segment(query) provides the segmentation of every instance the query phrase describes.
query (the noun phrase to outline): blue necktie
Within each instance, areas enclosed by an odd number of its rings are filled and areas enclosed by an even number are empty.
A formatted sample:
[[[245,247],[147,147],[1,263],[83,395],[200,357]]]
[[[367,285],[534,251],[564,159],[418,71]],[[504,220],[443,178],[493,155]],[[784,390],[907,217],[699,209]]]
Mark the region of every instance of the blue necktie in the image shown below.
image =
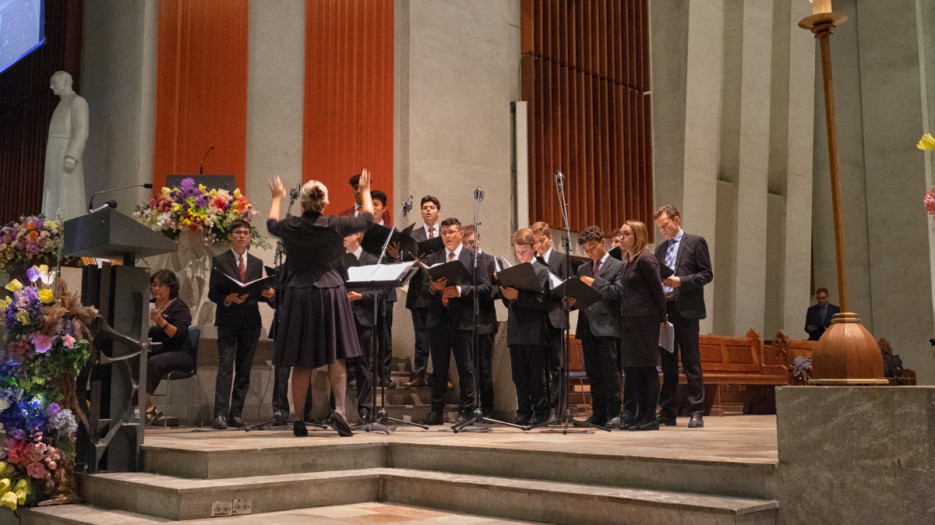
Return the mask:
[[[665,265],[670,269],[674,271],[675,269],[675,264],[677,253],[677,245],[674,240],[670,240],[667,249],[665,260]],[[670,296],[674,293],[674,289],[667,286],[663,286],[664,292],[666,296]]]

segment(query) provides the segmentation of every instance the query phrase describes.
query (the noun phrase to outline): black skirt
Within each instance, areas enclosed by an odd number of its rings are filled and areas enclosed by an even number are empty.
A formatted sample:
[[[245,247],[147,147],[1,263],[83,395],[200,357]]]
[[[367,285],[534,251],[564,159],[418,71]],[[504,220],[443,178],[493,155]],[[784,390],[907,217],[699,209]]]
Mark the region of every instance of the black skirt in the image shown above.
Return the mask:
[[[622,366],[627,367],[642,367],[657,366],[659,359],[659,350],[658,341],[660,324],[656,315],[647,316],[623,316],[621,326],[621,346]]]
[[[345,286],[326,288],[299,288],[287,287],[281,290],[278,326],[275,341],[274,363],[280,366],[311,369],[329,364],[339,359],[346,359],[361,356],[361,351]]]

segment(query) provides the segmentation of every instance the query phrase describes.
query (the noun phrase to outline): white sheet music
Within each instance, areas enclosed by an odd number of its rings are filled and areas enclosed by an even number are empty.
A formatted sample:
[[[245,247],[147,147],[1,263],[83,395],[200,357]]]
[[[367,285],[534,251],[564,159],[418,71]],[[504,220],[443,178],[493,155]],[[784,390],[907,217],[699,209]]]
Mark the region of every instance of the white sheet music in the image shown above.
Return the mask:
[[[352,267],[348,268],[348,282],[392,281],[398,280],[413,266],[414,262],[411,261],[402,263],[381,265],[369,265]]]

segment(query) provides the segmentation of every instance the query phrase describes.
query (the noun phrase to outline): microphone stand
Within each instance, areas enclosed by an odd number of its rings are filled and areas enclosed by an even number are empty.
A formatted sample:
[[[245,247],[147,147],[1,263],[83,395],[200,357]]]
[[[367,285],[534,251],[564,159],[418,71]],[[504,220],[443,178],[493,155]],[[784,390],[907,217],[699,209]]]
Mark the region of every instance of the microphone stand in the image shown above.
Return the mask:
[[[386,387],[380,382],[380,405],[372,422],[356,426],[367,432],[374,431],[380,431],[390,434],[400,424],[414,426],[428,430],[429,426],[405,420],[389,417],[385,407]],[[377,338],[382,334],[382,330],[375,330],[374,336],[371,341],[371,376],[372,380],[371,399],[371,406],[373,410],[377,405],[377,365],[380,361],[377,355],[379,347]],[[402,218],[406,216],[412,207],[413,198],[410,194],[408,199],[404,202],[396,216],[391,231],[384,242],[378,260],[378,265],[383,264],[386,253],[394,232],[398,231],[396,226]],[[378,325],[386,322],[385,307],[382,289],[378,289],[374,304],[374,320],[380,319]]]
[[[283,257],[285,253],[282,240],[280,238],[277,242],[274,258],[274,266],[277,270],[277,275],[275,293],[274,297],[276,301],[274,308],[275,312],[274,317],[274,327],[278,324],[281,311],[281,302],[280,297],[283,268]],[[281,428],[287,426],[286,424],[280,425],[274,425],[275,419],[273,419],[251,426],[244,428],[244,431],[259,430],[267,430],[273,428]],[[290,190],[290,199],[287,211],[286,218],[292,216],[291,209],[298,197],[301,186],[301,182],[297,187]],[[306,426],[312,426],[324,430],[329,427],[324,424],[312,422],[306,422]],[[295,407],[296,415],[297,418],[302,417],[304,420],[304,407]],[[274,365],[274,382],[278,366],[280,365]],[[285,416],[288,422],[288,412]]]
[[[570,333],[569,311],[565,306],[568,300],[567,287],[565,287],[561,301],[565,324],[561,331],[560,350],[563,368],[559,388],[559,401],[558,406],[562,414],[556,421],[540,425],[549,427],[541,431],[545,433],[586,433],[588,430],[569,430],[569,426],[580,427],[589,427],[603,430],[610,432],[609,428],[573,418],[569,407],[570,373],[569,369],[570,351],[568,340]],[[555,176],[555,185],[564,224],[564,235],[563,244],[565,256],[565,272],[566,278],[571,278],[570,239],[571,239],[570,224],[568,216],[568,204],[565,194],[565,175],[559,170]],[[561,426],[561,430],[556,429]]]
[[[473,266],[472,278],[473,294],[472,330],[471,334],[474,371],[474,406],[471,417],[452,426],[452,432],[457,433],[463,431],[490,432],[490,425],[495,424],[526,430],[528,427],[486,417],[481,406],[480,377],[481,372],[479,340],[478,332],[479,298],[477,286],[478,263],[480,258],[477,248],[478,244],[475,244],[475,251],[472,262]],[[481,223],[479,219],[479,209],[484,197],[484,190],[479,186],[474,192],[475,206],[474,212],[475,242],[479,243]],[[486,426],[469,429],[464,428],[480,422]]]

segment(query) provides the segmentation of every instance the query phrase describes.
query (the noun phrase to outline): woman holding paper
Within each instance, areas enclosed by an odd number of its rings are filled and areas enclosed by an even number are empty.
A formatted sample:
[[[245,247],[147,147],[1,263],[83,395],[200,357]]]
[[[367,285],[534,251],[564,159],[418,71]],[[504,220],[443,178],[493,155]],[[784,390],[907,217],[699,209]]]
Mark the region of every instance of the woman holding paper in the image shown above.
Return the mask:
[[[292,368],[292,393],[294,406],[297,412],[293,430],[296,436],[307,436],[307,429],[300,413],[305,404],[312,369],[327,365],[336,408],[331,415],[331,424],[343,437],[352,435],[345,413],[346,370],[345,359],[361,356],[361,351],[345,286],[346,277],[343,240],[345,236],[367,229],[373,222],[373,210],[370,192],[371,177],[369,171],[364,169],[359,180],[358,188],[362,195],[362,208],[359,216],[324,216],[323,211],[328,202],[327,189],[321,182],[312,180],[303,185],[300,196],[302,215],[279,220],[281,200],[287,193],[279,177],[270,183],[272,202],[267,225],[269,232],[282,239],[287,256],[285,261],[286,277],[280,284],[280,315],[275,341],[274,364]]]
[[[621,279],[623,291],[621,298],[621,339],[622,361],[625,371],[625,380],[633,383],[627,391],[633,393],[636,402],[628,405],[635,406],[637,411],[629,430],[658,430],[659,425],[656,419],[656,408],[659,392],[659,381],[657,372],[659,329],[660,323],[665,321],[665,298],[661,283],[659,264],[655,257],[646,247],[648,243],[648,232],[644,223],[637,221],[627,221],[621,228],[624,266]]]
[[[189,341],[189,327],[191,323],[191,315],[189,307],[178,297],[179,282],[175,273],[167,269],[160,269],[151,274],[150,281],[152,296],[148,336],[154,344],[147,361],[146,404],[145,424],[157,423],[165,416],[152,403],[152,395],[165,375],[172,371],[190,370],[195,367],[195,357]]]

